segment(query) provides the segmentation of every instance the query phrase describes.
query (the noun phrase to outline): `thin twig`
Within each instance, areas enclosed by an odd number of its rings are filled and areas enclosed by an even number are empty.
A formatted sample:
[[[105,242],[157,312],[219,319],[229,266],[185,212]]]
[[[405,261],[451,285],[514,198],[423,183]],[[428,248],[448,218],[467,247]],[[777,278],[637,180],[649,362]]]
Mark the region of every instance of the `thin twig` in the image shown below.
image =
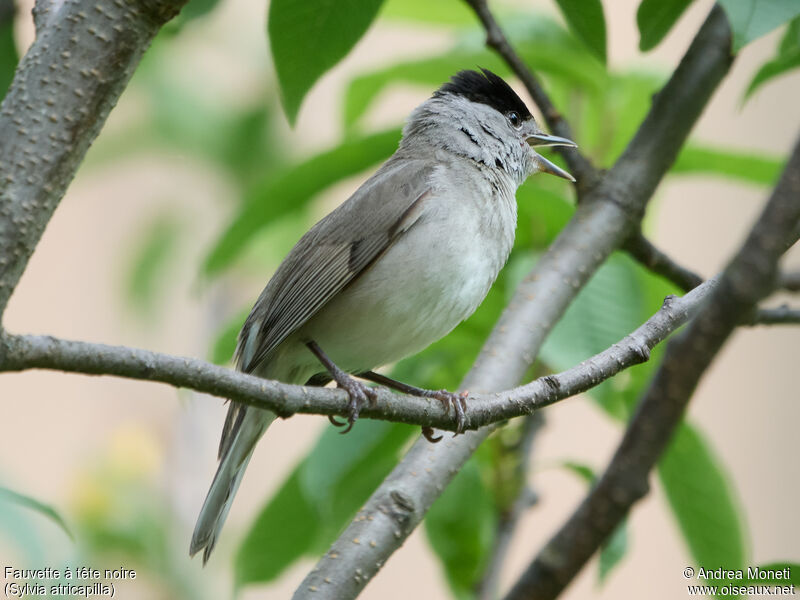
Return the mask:
[[[641,232],[637,231],[627,239],[622,248],[645,267],[676,285],[686,293],[703,282],[703,278],[690,270],[678,264],[647,240]]]
[[[507,595],[506,600],[549,600],[557,597],[622,520],[635,502],[648,493],[648,474],[660,457],[681,420],[686,406],[705,371],[734,329],[774,287],[778,259],[797,238],[796,225],[800,218],[800,141],[799,140],[767,205],[743,246],[726,269],[707,303],[685,331],[668,345],[663,361],[642,400],[613,458],[602,477],[576,511],[539,553]]]
[[[574,140],[572,131],[566,119],[555,107],[539,81],[516,52],[489,9],[486,0],[466,0],[481,21],[487,34],[487,45],[495,50],[505,61],[525,86],[534,101],[539,108],[550,129],[554,134]],[[581,194],[599,182],[599,174],[592,164],[577,148],[558,147],[557,150],[565,159],[572,175],[576,178],[578,190]]]

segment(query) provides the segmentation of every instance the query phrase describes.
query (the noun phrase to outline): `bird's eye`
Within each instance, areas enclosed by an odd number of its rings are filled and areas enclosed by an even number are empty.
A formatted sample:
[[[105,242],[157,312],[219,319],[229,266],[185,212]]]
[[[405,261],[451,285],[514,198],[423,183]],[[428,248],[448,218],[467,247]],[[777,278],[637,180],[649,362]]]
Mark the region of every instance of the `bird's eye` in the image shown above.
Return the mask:
[[[521,120],[517,112],[511,111],[506,114],[508,119],[512,126],[516,128],[521,125]]]

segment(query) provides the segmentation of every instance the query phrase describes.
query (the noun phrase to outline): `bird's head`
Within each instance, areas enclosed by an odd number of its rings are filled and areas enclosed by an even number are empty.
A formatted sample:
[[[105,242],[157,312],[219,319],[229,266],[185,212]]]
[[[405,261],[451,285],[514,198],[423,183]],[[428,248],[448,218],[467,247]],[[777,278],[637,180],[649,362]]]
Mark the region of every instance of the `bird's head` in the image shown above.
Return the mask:
[[[526,105],[503,79],[487,69],[460,71],[434,93],[432,97],[413,112],[404,132],[404,138],[421,137],[432,144],[483,163],[492,168],[502,169],[512,175],[520,183],[531,174],[545,172],[573,181],[571,175],[538,153],[535,148],[550,146],[577,146],[572,140],[547,134],[540,129]]]

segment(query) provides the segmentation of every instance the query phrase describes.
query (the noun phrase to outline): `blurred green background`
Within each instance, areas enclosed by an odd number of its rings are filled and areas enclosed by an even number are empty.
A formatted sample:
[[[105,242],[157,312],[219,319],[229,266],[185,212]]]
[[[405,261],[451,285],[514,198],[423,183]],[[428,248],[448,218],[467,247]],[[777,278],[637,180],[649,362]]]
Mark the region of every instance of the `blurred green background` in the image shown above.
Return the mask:
[[[484,34],[463,2],[403,0],[341,2],[336,9],[349,18],[334,36],[323,30],[294,31],[295,11],[320,10],[329,3],[274,1],[270,8],[242,1],[191,0],[181,16],[159,33],[53,220],[5,317],[10,330],[43,332],[199,356],[228,365],[239,328],[262,285],[288,250],[310,225],[353,191],[396,148],[404,115],[457,70],[482,66],[510,78],[509,68],[483,47]],[[221,401],[144,384],[35,373],[1,377],[0,392],[9,402],[0,438],[0,563],[21,566],[61,565],[135,568],[141,577],[123,587],[124,598],[217,598],[238,589],[243,598],[286,597],[420,432],[416,428],[363,420],[345,437],[319,419],[300,417],[275,425],[259,447],[218,549],[205,571],[187,558],[189,532],[211,478],[222,415]],[[792,457],[797,452],[792,423],[799,416],[788,349],[800,342],[797,331],[758,330],[739,333],[700,391],[692,413],[659,467],[656,491],[619,531],[565,597],[671,597],[683,589],[683,566],[731,567],[797,560],[798,525],[787,499]],[[662,353],[657,349],[651,359],[575,399],[547,410],[529,473],[518,470],[521,423],[515,422],[489,439],[433,507],[423,527],[363,595],[367,598],[443,597],[472,598],[485,570],[498,525],[523,487],[531,485],[541,499],[521,522],[502,580],[508,583],[574,505],[605,462]],[[744,52],[675,165],[647,217],[646,229],[677,258],[708,276],[720,269],[774,182],[800,122],[798,72],[798,19],[745,47]],[[613,165],[711,4],[697,0],[681,18],[677,2],[664,2],[673,12],[655,11],[653,0],[577,4],[564,1],[492,3],[514,44],[570,120],[581,148],[600,166]],[[517,240],[508,264],[480,309],[446,338],[390,369],[392,376],[424,387],[455,389],[515,288],[574,212],[573,190],[559,179],[534,177],[520,189]],[[565,369],[618,341],[658,309],[665,295],[680,292],[618,252],[593,277],[548,340],[531,374]],[[9,82],[15,53],[31,41],[28,5],[20,4],[14,26],[0,14],[0,90]]]

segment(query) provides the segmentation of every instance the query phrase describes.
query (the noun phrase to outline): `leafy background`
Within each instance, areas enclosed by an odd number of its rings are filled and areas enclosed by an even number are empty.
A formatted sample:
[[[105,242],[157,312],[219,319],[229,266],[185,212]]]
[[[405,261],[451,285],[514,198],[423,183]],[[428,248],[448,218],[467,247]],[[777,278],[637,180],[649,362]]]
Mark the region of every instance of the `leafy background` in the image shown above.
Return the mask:
[[[310,223],[341,200],[395,148],[404,114],[456,70],[481,65],[508,76],[508,69],[482,47],[483,37],[469,12],[457,1],[275,2],[254,12],[253,3],[192,0],[182,16],[158,37],[56,216],[7,314],[8,328],[139,345],[228,362],[236,330],[267,275]],[[222,409],[219,402],[142,384],[37,374],[2,377],[0,388],[13,416],[0,429],[0,557],[18,564],[121,564],[138,568],[143,578],[124,589],[125,597],[219,597],[236,585],[244,598],[285,597],[417,434],[413,428],[364,421],[342,438],[321,419],[298,418],[274,426],[259,447],[218,550],[206,571],[184,556],[189,532],[212,472]],[[618,532],[566,597],[671,597],[684,592],[683,567],[797,561],[789,488],[790,425],[799,416],[792,390],[790,347],[800,341],[795,331],[742,332],[701,389],[689,419],[659,468],[657,490]],[[625,373],[587,395],[550,409],[527,482],[513,475],[515,425],[483,447],[436,504],[422,529],[370,587],[364,597],[470,597],[486,563],[499,516],[524,482],[533,485],[542,500],[524,518],[509,559],[508,576],[517,571],[578,500],[604,463],[660,354],[653,361]],[[798,19],[749,46],[676,165],[648,220],[648,228],[671,254],[708,275],[719,269],[775,177],[800,120],[797,108]],[[512,39],[575,124],[580,145],[601,165],[610,164],[630,137],[650,100],[710,6],[702,1],[559,2],[497,4]],[[572,213],[572,193],[563,182],[534,178],[519,191],[520,223],[516,248],[500,280],[476,314],[445,339],[393,368],[394,376],[434,388],[457,386],[512,290]],[[617,340],[657,309],[664,295],[676,290],[617,254],[595,275],[546,344],[537,370],[566,368]],[[770,12],[731,12],[740,46],[796,16],[796,3],[769,0]],[[22,48],[32,36],[21,6],[14,31],[0,9],[0,88],[10,81],[12,34]]]

